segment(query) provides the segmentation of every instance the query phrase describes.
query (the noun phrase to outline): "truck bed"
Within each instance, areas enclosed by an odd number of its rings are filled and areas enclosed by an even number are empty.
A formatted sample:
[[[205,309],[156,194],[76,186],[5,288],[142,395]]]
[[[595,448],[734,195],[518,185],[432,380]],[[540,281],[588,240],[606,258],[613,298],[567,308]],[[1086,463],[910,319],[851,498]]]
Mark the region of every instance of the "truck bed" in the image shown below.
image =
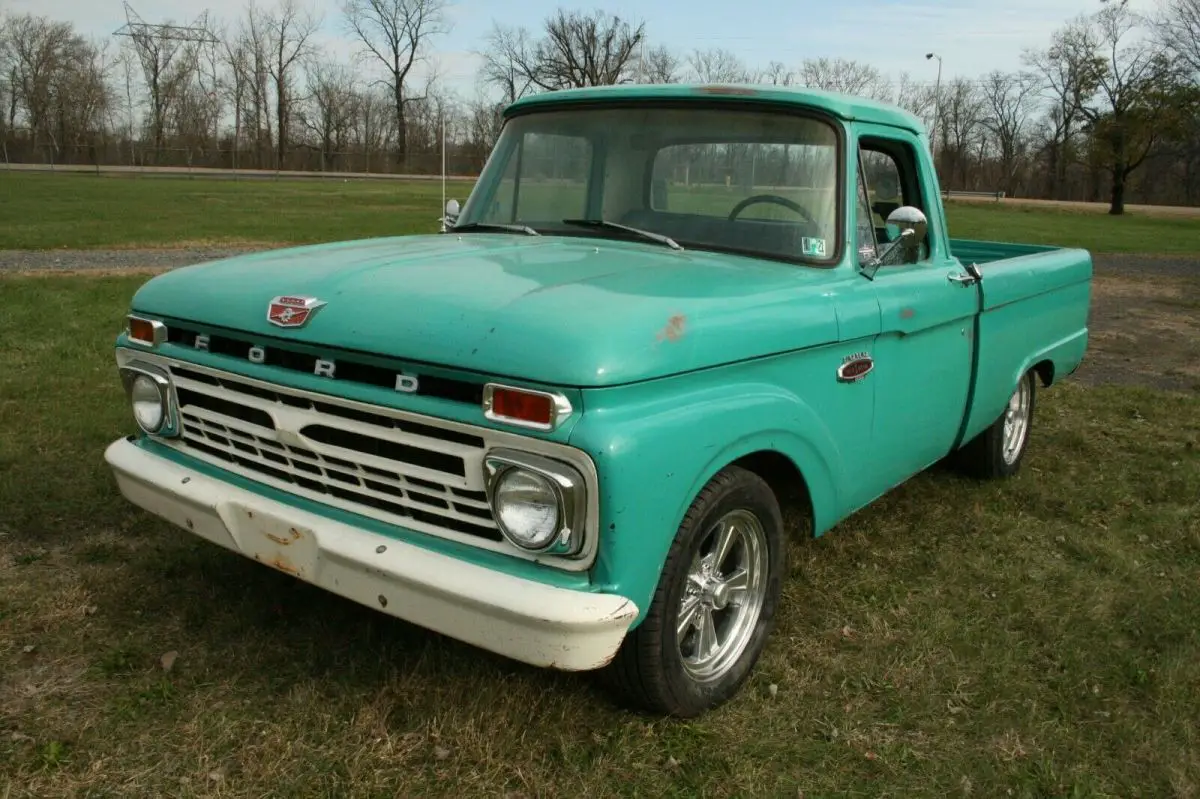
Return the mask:
[[[960,239],[950,238],[951,253],[964,264],[974,263],[978,265],[983,265],[991,262],[1053,251],[1061,248],[1053,246]]]

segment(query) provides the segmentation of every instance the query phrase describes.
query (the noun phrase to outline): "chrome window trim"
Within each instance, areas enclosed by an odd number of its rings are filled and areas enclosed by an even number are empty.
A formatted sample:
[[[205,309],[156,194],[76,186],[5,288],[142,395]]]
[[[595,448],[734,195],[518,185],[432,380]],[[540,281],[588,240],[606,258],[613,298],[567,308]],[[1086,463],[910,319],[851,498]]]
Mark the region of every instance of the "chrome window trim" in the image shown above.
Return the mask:
[[[553,567],[567,572],[584,572],[592,567],[598,548],[599,524],[599,487],[596,467],[589,455],[580,449],[515,433],[465,423],[293,387],[284,383],[265,381],[234,372],[160,354],[150,354],[127,347],[117,347],[117,365],[123,367],[135,360],[165,370],[177,367],[205,374],[215,378],[236,381],[265,390],[283,393],[306,399],[479,437],[486,442],[480,457],[480,471],[473,477],[486,487],[486,457],[495,450],[515,450],[561,461],[576,469],[582,477],[586,493],[584,515],[584,541],[578,555],[572,557],[533,553],[519,548],[504,540],[498,543],[446,530],[433,530],[393,519],[330,497],[261,475],[239,473],[226,462],[189,448],[176,439],[159,442],[189,457],[251,481],[340,510],[400,528],[418,535],[425,535]]]
[[[167,327],[163,322],[135,315],[127,315],[126,335],[129,341],[140,346],[153,348],[157,348],[167,340]],[[148,322],[152,328],[153,341],[148,341],[135,337],[132,332],[132,321]]]
[[[567,397],[561,394],[505,384],[490,382],[483,385],[482,404],[485,418],[498,423],[542,431],[552,431],[558,427],[561,422],[573,412],[573,407]],[[506,390],[549,398],[551,402],[551,421],[547,424],[537,423],[497,414],[494,409],[494,394],[496,390]]]

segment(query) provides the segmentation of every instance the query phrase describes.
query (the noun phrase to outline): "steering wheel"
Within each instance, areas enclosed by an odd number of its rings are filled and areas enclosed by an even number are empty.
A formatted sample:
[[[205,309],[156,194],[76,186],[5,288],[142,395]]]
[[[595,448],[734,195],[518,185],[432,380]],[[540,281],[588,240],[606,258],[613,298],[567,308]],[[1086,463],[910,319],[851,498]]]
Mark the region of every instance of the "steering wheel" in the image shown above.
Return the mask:
[[[819,227],[819,223],[812,217],[806,209],[789,199],[781,196],[768,194],[760,194],[743,199],[732,209],[728,217],[728,221],[733,221],[746,207],[758,203],[766,203],[784,206],[800,215],[808,222],[814,226]]]

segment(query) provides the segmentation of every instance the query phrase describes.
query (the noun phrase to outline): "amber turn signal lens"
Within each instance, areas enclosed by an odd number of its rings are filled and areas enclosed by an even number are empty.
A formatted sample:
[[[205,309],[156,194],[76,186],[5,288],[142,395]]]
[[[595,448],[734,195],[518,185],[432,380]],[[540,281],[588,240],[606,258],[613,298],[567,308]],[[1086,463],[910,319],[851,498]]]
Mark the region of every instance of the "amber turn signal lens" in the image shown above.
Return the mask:
[[[153,321],[130,316],[132,317],[128,317],[129,337],[139,342],[150,345],[156,345],[160,342],[156,339],[157,333],[157,328],[162,325],[156,325]]]
[[[541,425],[550,425],[553,419],[554,408],[552,399],[549,395],[531,393],[505,388],[496,388],[492,395],[492,413],[498,417]]]

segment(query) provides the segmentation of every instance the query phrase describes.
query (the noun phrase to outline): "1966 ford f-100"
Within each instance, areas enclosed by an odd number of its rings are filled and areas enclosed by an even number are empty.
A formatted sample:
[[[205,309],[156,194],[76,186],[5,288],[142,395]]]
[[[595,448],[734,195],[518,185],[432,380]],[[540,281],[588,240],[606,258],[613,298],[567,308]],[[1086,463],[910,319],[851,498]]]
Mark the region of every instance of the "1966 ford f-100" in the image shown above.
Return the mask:
[[[1016,473],[1029,442],[1036,391],[1075,371],[1085,355],[1092,263],[1087,251],[952,240],[921,123],[892,106],[813,91],[769,87],[625,86],[547,93],[511,104],[497,145],[463,207],[447,203],[446,233],[342,242],[249,254],[177,270],[151,279],[137,293],[115,354],[140,433],[112,443],[105,455],[126,498],[198,536],[388,614],[521,661],[566,670],[598,670],[628,703],[655,712],[692,717],[731,698],[758,660],[777,615],[789,536],[821,534],[896,485],[948,456],[981,478]]]

